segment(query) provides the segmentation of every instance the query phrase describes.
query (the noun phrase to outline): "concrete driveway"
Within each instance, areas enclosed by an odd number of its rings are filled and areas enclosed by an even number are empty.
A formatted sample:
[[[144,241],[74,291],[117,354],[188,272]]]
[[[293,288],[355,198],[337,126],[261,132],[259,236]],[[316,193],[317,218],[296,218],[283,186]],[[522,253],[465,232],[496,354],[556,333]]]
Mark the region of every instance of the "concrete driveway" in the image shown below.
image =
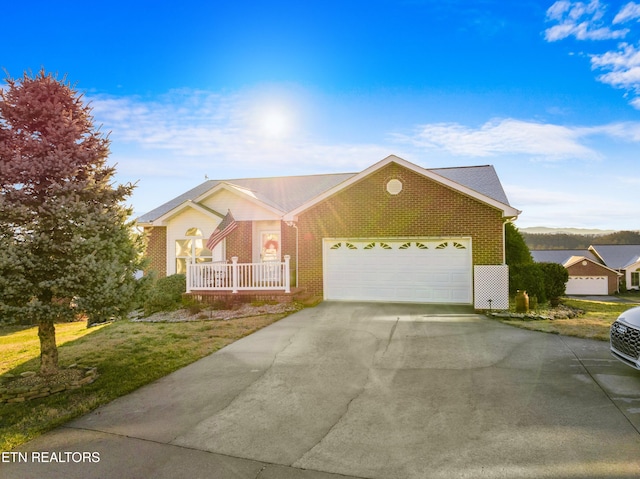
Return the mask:
[[[640,475],[640,373],[610,358],[608,344],[527,331],[506,326],[460,308],[389,304],[324,303],[315,308],[303,310],[173,374],[101,408],[18,449],[12,457],[1,457],[0,478],[181,478],[322,479],[351,477],[364,478],[631,478]]]

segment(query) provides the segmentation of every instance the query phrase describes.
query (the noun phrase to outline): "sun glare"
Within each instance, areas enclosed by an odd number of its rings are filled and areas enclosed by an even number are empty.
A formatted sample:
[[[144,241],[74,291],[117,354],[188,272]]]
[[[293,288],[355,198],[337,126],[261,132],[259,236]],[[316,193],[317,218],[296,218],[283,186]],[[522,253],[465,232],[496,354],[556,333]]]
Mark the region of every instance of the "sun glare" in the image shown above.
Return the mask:
[[[262,113],[262,117],[260,121],[261,125],[261,129],[264,135],[269,138],[281,138],[287,136],[291,129],[291,122],[288,114],[284,109],[272,107],[272,108],[267,109]]]
[[[270,106],[260,112],[258,122],[258,126],[261,134],[268,139],[280,139],[289,135],[292,129],[291,114],[281,107]]]
[[[243,105],[247,109],[243,109],[244,125],[247,130],[247,139],[251,141],[264,142],[274,146],[286,140],[290,140],[301,133],[306,99],[305,94],[294,87],[274,86],[266,86],[243,94]]]

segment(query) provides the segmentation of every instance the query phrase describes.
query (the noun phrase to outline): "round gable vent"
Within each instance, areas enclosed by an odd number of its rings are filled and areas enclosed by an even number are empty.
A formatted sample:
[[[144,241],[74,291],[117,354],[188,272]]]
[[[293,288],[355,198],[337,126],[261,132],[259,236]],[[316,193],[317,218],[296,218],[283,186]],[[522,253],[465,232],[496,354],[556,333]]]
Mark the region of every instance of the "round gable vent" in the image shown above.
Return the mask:
[[[401,181],[397,179],[392,179],[387,182],[386,187],[387,192],[392,195],[396,195],[400,193],[403,189],[403,185]]]

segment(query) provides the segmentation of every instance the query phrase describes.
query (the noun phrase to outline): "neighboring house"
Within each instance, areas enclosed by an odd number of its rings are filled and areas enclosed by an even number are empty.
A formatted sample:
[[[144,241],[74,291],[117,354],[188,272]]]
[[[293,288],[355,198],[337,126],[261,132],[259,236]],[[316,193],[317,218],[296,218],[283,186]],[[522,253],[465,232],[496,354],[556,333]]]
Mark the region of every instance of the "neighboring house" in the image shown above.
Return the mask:
[[[210,180],[140,217],[138,221],[148,234],[148,254],[152,267],[161,275],[187,273],[188,292],[196,293],[269,289],[303,290],[328,300],[399,301],[412,302],[472,304],[478,309],[508,307],[508,275],[505,263],[504,223],[516,219],[520,211],[510,206],[493,166],[425,169],[395,156],[390,156],[358,173],[224,180]],[[231,215],[235,221],[233,230],[211,250],[205,247],[208,241],[225,217],[225,227]]]
[[[627,289],[631,289],[636,290],[640,289],[640,245],[592,245],[588,249],[603,263],[622,274],[624,283]]]
[[[598,257],[588,250],[533,250],[531,253],[535,262],[550,262],[560,264],[566,268],[569,274],[566,290],[566,295],[606,295],[613,294],[618,291],[620,273],[602,263]]]

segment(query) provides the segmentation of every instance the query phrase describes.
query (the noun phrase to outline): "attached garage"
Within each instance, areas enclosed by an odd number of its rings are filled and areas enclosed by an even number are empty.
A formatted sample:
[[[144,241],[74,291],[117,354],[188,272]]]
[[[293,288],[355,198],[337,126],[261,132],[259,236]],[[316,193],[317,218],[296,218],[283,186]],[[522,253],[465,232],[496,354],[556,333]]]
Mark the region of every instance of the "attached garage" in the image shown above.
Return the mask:
[[[615,293],[618,288],[618,281],[619,273],[592,259],[582,256],[574,256],[565,261],[564,265],[569,274],[569,279],[566,286],[566,294],[571,295],[607,295]]]
[[[570,276],[566,286],[566,294],[571,295],[605,295],[609,294],[608,287],[608,278],[605,276]]]
[[[328,300],[415,302],[459,304],[471,304],[473,299],[472,286],[472,247],[470,238],[412,238],[408,239],[388,238],[377,239],[324,239],[323,245],[324,297]]]
[[[483,298],[481,309],[490,304],[508,304],[508,284],[504,282],[504,268],[486,269],[483,282],[474,284],[474,267],[504,266],[504,222],[515,219],[520,212],[509,205],[493,168],[489,166],[449,169],[426,170],[399,158],[391,156],[322,193],[284,216],[283,221],[295,225],[297,244],[296,278],[300,287],[327,300],[430,303],[476,305],[475,298]]]
[[[544,263],[552,262],[560,264],[566,268],[569,276],[566,286],[565,294],[570,295],[612,295],[618,290],[618,279],[621,274],[599,262],[595,256],[589,251],[583,250],[535,250],[531,252],[535,262]]]

